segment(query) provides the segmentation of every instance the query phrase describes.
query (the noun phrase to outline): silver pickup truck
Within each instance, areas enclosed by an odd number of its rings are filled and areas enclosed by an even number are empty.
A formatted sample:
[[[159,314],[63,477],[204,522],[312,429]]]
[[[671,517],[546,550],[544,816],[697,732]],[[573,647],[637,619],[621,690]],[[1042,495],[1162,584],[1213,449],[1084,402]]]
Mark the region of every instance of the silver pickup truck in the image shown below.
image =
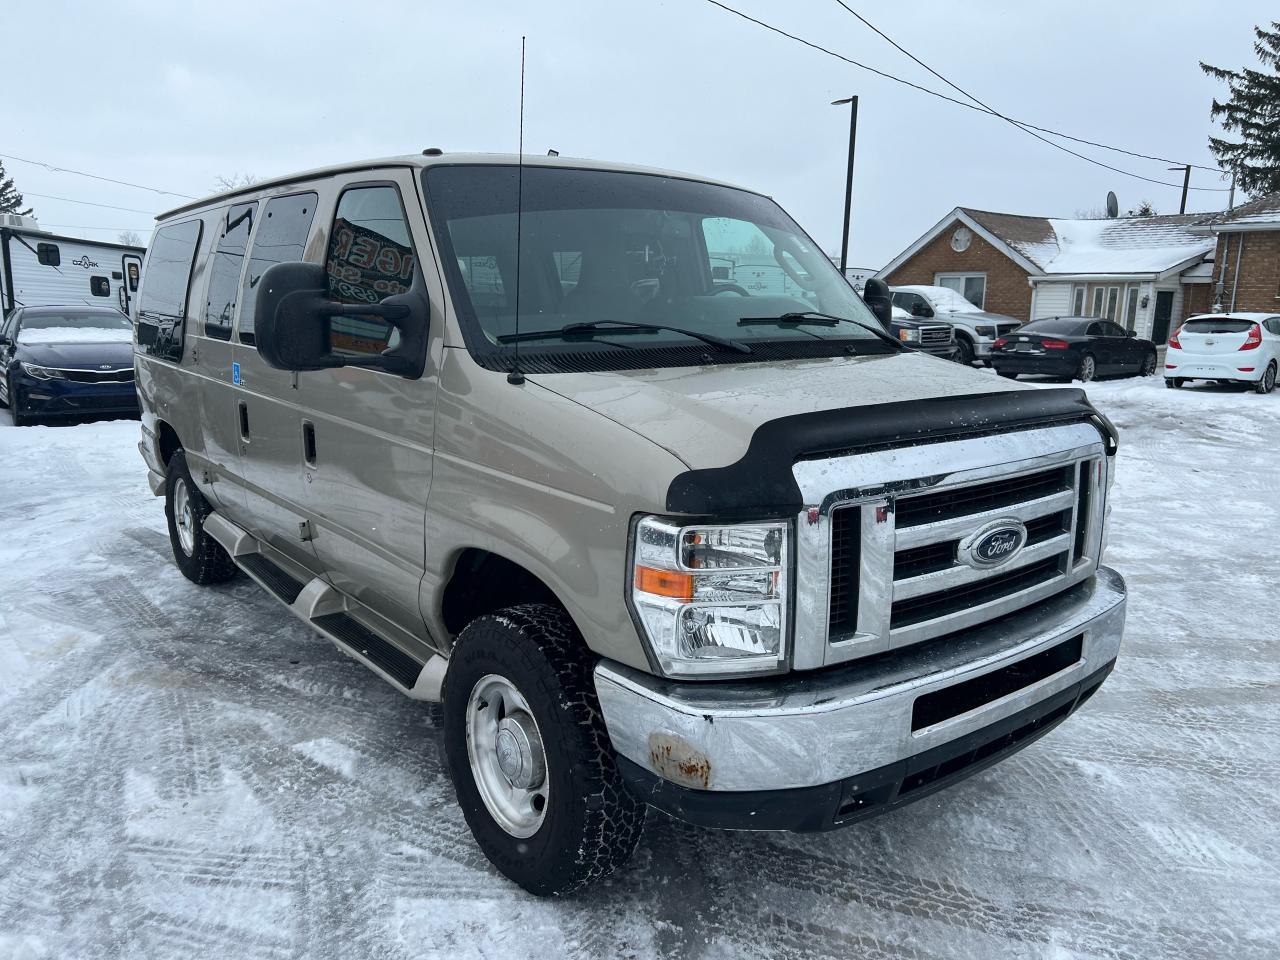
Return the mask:
[[[906,348],[888,334],[889,289],[871,281],[865,305],[813,241],[766,195],[681,174],[567,159],[427,153],[348,164],[257,183],[162,215],[148,254],[135,339],[143,457],[166,512],[176,565],[197,585],[248,575],[310,627],[408,697],[443,703],[443,745],[459,802],[479,846],[502,873],[535,894],[561,894],[599,879],[631,857],[649,805],[694,823],[733,829],[823,831],[901,806],[1000,760],[1053,728],[1096,691],[1116,661],[1125,613],[1125,584],[1100,562],[1117,434],[1079,390],[1025,388]],[[712,274],[717,259],[767,250],[803,295],[754,294]]]

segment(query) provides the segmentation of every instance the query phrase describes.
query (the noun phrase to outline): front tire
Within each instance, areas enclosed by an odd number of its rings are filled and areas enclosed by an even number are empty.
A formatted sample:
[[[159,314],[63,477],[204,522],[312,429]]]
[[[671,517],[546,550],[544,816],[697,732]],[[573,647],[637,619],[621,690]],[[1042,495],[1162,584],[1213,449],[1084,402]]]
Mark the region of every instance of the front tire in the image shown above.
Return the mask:
[[[1277,377],[1277,365],[1275,361],[1271,361],[1259,381],[1254,387],[1256,393],[1264,395],[1272,392],[1275,388]]]
[[[1096,376],[1096,362],[1093,355],[1086,353],[1082,358],[1076,373],[1075,379],[1083,383],[1087,383],[1093,381]]]
[[[209,585],[227,582],[235,576],[237,568],[222,546],[205,531],[204,522],[213,509],[195,485],[186,462],[184,451],[178,450],[170,457],[166,479],[165,511],[175,563],[186,578],[199,585]]]
[[[956,362],[966,366],[971,366],[975,357],[974,345],[966,338],[962,337],[957,337],[955,341],[956,357]]]
[[[478,845],[499,871],[529,892],[541,896],[563,895],[603,878],[631,858],[643,828],[645,809],[623,783],[601,715],[592,675],[595,660],[565,612],[548,604],[523,604],[477,618],[459,634],[444,685],[444,734],[448,765],[460,806]]]

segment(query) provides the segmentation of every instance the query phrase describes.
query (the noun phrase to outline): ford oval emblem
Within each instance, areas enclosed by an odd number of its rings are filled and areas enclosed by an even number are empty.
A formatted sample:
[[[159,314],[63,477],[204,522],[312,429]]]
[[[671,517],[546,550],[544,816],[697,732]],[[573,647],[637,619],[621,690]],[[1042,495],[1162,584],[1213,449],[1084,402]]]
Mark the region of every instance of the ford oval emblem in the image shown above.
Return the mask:
[[[1018,555],[1025,545],[1027,537],[1026,527],[1021,521],[1014,518],[1003,518],[989,522],[962,540],[957,551],[959,560],[974,569],[988,569],[1003,565]]]

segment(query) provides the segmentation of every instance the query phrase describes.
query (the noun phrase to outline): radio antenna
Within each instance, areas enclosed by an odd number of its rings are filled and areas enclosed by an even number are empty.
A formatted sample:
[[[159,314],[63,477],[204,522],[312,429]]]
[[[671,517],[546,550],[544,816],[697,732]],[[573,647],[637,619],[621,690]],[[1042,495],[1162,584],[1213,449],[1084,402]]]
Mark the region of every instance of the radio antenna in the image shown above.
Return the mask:
[[[513,363],[507,378],[508,383],[515,385],[522,384],[525,379],[520,367],[520,342],[519,338],[522,219],[523,140],[525,57],[525,48],[526,38],[522,35],[521,42],[519,125],[517,178],[517,222],[515,281],[515,294],[514,298],[515,314],[514,337],[513,341],[514,351]]]

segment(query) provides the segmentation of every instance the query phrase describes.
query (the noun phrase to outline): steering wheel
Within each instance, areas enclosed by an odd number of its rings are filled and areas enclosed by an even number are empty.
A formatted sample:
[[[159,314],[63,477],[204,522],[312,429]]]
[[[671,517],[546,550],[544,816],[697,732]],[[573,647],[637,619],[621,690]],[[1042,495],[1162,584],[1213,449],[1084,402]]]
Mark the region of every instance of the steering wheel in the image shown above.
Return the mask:
[[[748,297],[752,295],[744,288],[734,283],[717,283],[711,293],[712,296],[717,296],[725,292],[729,292]]]

